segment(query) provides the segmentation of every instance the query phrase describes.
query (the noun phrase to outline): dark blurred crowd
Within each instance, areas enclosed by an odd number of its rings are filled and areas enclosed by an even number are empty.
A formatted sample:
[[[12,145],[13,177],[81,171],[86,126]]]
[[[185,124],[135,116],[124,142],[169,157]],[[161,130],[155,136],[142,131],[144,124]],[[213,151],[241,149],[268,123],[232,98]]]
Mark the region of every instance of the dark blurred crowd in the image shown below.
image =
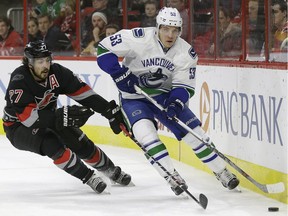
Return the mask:
[[[96,55],[97,44],[105,37],[115,33],[123,28],[123,15],[122,0],[81,0],[76,5],[76,0],[30,0],[28,6],[28,21],[27,25],[28,35],[28,41],[32,41],[40,39],[44,40],[50,50],[51,50],[57,55],[76,55],[77,51],[82,55]],[[265,46],[265,20],[264,5],[264,0],[252,0],[246,1],[246,16],[245,31],[243,26],[241,6],[242,0],[220,1],[217,16],[215,13],[214,1],[208,0],[193,0],[192,11],[189,11],[189,5],[190,1],[182,0],[166,0],[164,6],[174,7],[178,9],[183,19],[183,27],[181,37],[191,44],[195,49],[199,56],[208,57],[218,56],[221,57],[239,57],[242,52],[242,34],[245,33],[247,53],[251,55],[261,55]],[[273,52],[287,52],[288,37],[287,10],[287,0],[271,0],[271,26],[272,36],[269,49]],[[127,0],[128,22],[126,27],[130,28],[139,27],[156,27],[156,17],[162,1],[156,0]],[[5,16],[0,16],[0,56],[23,55],[23,32],[17,32],[13,27],[10,20]],[[80,6],[80,14],[76,16],[76,6]],[[80,30],[80,38],[75,37]],[[78,26],[76,17],[81,20]],[[190,18],[192,12],[194,18]]]

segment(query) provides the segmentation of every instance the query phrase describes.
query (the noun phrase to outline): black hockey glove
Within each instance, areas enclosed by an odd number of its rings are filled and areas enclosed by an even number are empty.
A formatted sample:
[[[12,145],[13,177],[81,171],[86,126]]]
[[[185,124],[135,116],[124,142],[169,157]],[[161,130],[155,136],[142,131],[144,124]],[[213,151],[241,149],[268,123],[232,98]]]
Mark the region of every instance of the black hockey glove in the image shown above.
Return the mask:
[[[119,90],[130,93],[136,93],[136,90],[134,89],[134,85],[139,85],[138,78],[127,68],[123,68],[123,71],[112,75],[111,76],[116,84]]]
[[[82,106],[72,105],[74,106],[64,106],[56,110],[56,128],[57,130],[61,130],[65,128],[66,127],[78,127],[78,128],[84,125],[90,116],[94,114],[94,112],[92,109]]]
[[[120,127],[121,124],[123,124],[125,125],[120,108],[113,99],[112,101],[109,102],[108,106],[104,112],[102,113],[102,117],[103,116],[109,120],[109,123],[111,128],[115,134],[119,134],[122,130]]]

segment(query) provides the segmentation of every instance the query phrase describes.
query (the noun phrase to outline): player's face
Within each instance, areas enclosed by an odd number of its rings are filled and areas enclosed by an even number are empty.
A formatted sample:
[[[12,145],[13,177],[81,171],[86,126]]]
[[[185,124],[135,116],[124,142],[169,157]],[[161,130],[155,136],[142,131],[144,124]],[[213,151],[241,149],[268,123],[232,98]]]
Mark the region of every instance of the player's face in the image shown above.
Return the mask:
[[[175,42],[178,37],[180,32],[179,27],[169,26],[161,26],[159,32],[159,38],[162,43],[163,44],[165,48],[169,48],[173,46]]]
[[[33,70],[32,69],[32,74],[36,81],[44,81],[48,76],[49,71],[50,69],[51,61],[50,57],[45,57],[43,58],[38,58],[34,59]]]

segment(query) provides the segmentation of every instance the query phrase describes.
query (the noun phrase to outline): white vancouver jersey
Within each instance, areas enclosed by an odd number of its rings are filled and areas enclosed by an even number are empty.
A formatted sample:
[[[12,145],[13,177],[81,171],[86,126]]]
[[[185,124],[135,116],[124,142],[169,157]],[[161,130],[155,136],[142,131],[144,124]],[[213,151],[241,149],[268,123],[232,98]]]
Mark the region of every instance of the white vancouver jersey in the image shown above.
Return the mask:
[[[119,57],[123,57],[123,65],[129,68],[130,71],[138,77],[141,88],[149,94],[156,95],[160,94],[162,92],[168,92],[174,88],[181,87],[187,89],[190,93],[194,94],[195,84],[196,66],[198,57],[194,50],[186,41],[179,37],[178,38],[173,46],[166,52],[164,50],[156,34],[156,28],[151,27],[149,28],[137,28],[129,30],[121,30],[112,36],[105,38],[100,42],[100,46],[108,51],[98,56],[101,56],[111,52]],[[129,94],[123,91],[121,95],[125,98],[135,98],[140,97],[133,94]]]

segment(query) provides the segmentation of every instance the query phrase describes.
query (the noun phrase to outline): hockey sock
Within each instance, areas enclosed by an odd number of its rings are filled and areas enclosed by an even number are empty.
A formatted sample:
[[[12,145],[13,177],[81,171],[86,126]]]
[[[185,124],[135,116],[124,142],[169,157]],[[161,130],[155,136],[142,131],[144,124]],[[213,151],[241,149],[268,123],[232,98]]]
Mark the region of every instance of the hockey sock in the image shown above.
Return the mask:
[[[104,171],[108,169],[109,167],[114,166],[113,162],[110,159],[99,147],[95,146],[92,156],[89,158],[83,160],[89,165],[95,168],[99,171]]]
[[[54,164],[61,169],[75,177],[82,180],[82,181],[86,181],[87,175],[89,178],[89,173],[94,172],[87,167],[85,165],[76,154],[71,151],[71,150],[67,148],[63,153],[61,156],[54,160]]]
[[[221,171],[225,168],[225,164],[223,160],[213,151],[209,149],[206,145],[192,135],[193,134],[188,133],[187,135],[183,137],[183,141],[187,143],[190,147],[191,146],[197,157],[212,170],[212,171],[217,173]],[[193,129],[198,135],[202,136],[206,136],[205,131],[199,126]]]
[[[168,172],[172,174],[174,172],[174,168],[168,152],[164,144],[159,140],[155,140],[151,142],[144,145],[143,146],[147,151],[149,155],[145,155],[148,160],[151,164],[160,174],[160,175],[164,177],[167,176],[167,173],[166,173],[161,169],[157,163],[155,163],[156,161],[160,163]],[[153,158],[153,159],[151,158],[152,156]],[[155,160],[155,161],[153,160],[154,158]]]
[[[147,151],[150,156],[151,156],[163,166],[168,172],[173,173],[174,169],[172,162],[169,156],[169,154],[164,144],[160,141],[156,130],[154,125],[152,121],[147,119],[143,119],[136,122],[133,126],[133,133],[135,137],[138,141]],[[164,172],[155,161],[148,156],[146,156],[149,161],[153,166],[160,174],[160,175],[164,177],[168,175]],[[142,129],[145,128],[145,130]]]

